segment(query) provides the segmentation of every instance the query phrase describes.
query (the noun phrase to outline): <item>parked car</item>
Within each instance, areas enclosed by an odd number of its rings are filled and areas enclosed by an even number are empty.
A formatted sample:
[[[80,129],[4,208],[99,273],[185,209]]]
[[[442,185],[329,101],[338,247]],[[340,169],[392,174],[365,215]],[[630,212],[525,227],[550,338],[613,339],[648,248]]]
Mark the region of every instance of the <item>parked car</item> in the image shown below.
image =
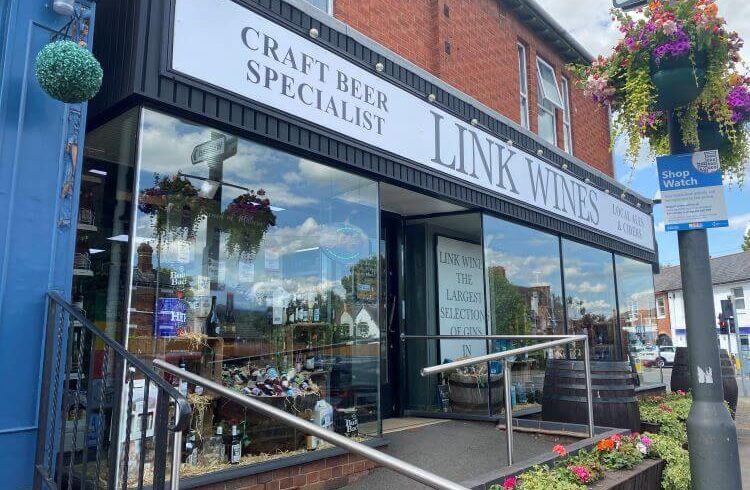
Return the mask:
[[[675,346],[661,346],[653,349],[648,349],[641,351],[639,356],[644,366],[648,367],[652,366],[662,368],[660,367],[670,366],[674,363],[675,351]]]

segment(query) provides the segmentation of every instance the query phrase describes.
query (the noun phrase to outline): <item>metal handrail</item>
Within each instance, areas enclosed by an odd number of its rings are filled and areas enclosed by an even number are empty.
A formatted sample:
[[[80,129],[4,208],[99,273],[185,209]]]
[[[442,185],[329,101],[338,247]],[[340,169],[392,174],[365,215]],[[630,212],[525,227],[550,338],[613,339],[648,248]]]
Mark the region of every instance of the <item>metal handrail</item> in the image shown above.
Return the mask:
[[[179,432],[188,428],[192,413],[192,409],[187,399],[171,384],[157,374],[143,361],[127,350],[119,343],[103,333],[76,308],[71,305],[58,293],[51,291],[47,295],[88,331],[119,355],[129,364],[137,368],[150,381],[166,392],[176,405],[174,422],[168,426],[171,432]]]
[[[469,490],[465,487],[363,444],[354,441],[333,431],[325,429],[310,422],[251,397],[235,391],[213,381],[182,369],[172,364],[159,359],[154,359],[153,365],[171,374],[231,400],[247,408],[311,435],[315,436],[345,450],[357,454],[403,475],[413,480],[439,490]]]
[[[590,357],[588,335],[558,335],[554,336],[534,335],[520,335],[514,336],[506,335],[468,336],[442,335],[401,335],[402,341],[413,339],[454,340],[463,339],[498,339],[531,340],[557,338],[547,342],[459,360],[423,368],[420,373],[423,377],[430,375],[454,370],[462,367],[494,361],[503,361],[505,410],[508,465],[513,465],[512,409],[510,384],[511,374],[508,357],[537,351],[561,345],[578,342],[584,342],[584,365],[587,396],[588,424],[589,437],[593,437],[595,432],[593,410],[592,386],[590,368]]]

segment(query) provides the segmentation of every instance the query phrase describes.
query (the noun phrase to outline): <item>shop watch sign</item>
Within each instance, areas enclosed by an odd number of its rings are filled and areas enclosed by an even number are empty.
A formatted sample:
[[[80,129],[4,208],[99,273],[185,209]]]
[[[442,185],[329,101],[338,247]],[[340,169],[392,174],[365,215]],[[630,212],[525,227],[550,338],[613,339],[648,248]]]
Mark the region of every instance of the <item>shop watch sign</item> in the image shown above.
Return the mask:
[[[528,205],[547,213],[613,236],[649,250],[654,250],[652,219],[649,215],[541,160],[442,110],[425,100],[344,59],[307,38],[299,35],[231,0],[175,0],[172,49],[172,70],[326,128],[496,194]]]

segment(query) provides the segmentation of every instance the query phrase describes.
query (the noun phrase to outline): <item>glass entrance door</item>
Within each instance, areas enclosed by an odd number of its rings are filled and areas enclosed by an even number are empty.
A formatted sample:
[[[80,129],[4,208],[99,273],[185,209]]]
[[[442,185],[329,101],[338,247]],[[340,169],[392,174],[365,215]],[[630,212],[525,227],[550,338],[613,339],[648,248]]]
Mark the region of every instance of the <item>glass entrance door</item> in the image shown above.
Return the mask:
[[[400,272],[402,237],[402,222],[399,216],[384,212],[381,216],[381,243],[380,247],[381,259],[381,337],[381,419],[400,416],[401,410],[399,392],[399,367],[401,351],[401,342],[399,337],[401,332],[401,317]]]

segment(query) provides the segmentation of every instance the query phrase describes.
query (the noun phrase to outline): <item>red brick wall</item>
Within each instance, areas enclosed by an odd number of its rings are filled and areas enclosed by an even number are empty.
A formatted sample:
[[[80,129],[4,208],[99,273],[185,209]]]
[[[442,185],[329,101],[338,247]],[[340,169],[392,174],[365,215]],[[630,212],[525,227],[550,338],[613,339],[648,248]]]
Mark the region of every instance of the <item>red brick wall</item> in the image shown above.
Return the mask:
[[[537,131],[537,80],[535,59],[538,55],[554,67],[559,77],[563,74],[565,62],[498,0],[334,0],[334,7],[337,18],[431,73],[520,124],[517,42],[527,45],[530,117],[531,131]],[[568,76],[571,88],[571,106],[573,154],[577,157],[609,175],[613,175],[612,161],[609,149],[609,130],[607,113],[574,87],[572,77]],[[557,111],[558,146],[563,147],[562,113]],[[446,43],[450,43],[450,53],[446,53]]]
[[[268,472],[200,487],[200,490],[283,490],[294,489],[317,490],[328,490],[341,488],[367,475],[376,465],[372,462],[356,455],[344,455],[323,459],[299,466],[284,468]]]
[[[663,298],[665,309],[665,318],[657,318],[657,329],[658,335],[667,334],[671,339],[672,335],[670,318],[670,314],[668,297],[668,293],[664,292],[657,292],[656,294],[657,302],[659,298]]]

